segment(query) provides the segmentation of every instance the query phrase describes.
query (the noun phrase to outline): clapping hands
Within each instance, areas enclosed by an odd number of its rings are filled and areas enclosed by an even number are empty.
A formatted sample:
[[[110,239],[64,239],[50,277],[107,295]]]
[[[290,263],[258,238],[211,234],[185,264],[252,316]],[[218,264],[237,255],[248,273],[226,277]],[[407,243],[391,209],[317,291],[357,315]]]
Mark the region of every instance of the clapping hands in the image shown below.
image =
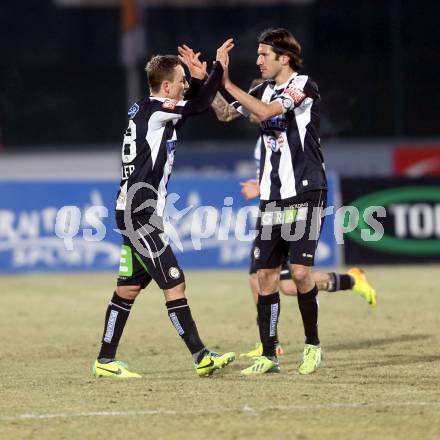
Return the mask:
[[[200,58],[201,52],[195,53],[192,48],[184,44],[182,46],[178,46],[178,56],[181,62],[187,66],[189,70],[191,77],[196,78],[202,80],[206,78],[207,74],[207,65],[206,61],[201,61]]]
[[[192,48],[185,44],[178,46],[178,56],[181,62],[188,67],[191,77],[203,80],[207,75],[207,65],[206,61],[200,61],[201,52],[195,52]],[[228,78],[229,53],[234,46],[233,38],[229,38],[217,49],[216,60],[221,63],[224,70],[224,80]]]

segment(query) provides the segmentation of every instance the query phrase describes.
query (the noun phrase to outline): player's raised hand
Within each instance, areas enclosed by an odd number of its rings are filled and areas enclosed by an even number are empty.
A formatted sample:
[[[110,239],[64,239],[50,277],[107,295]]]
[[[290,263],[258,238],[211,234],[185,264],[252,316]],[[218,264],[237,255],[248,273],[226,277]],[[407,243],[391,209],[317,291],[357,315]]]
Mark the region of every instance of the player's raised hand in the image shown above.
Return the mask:
[[[203,80],[207,75],[207,63],[200,60],[201,52],[194,53],[193,49],[188,46],[184,44],[182,46],[178,46],[178,56],[181,62],[187,66],[189,70],[191,77]]]
[[[250,179],[244,182],[240,182],[241,187],[242,185],[242,189],[241,191],[246,200],[250,200],[255,198],[259,196],[259,184],[258,180],[254,179]]]
[[[219,61],[222,65],[224,69],[228,69],[229,59],[228,53],[234,46],[233,38],[230,38],[224,42],[217,50],[216,60]]]
[[[220,62],[222,65],[224,71],[222,81],[223,87],[229,79],[229,51],[234,47],[234,43],[232,38],[231,38],[227,40],[226,40],[221,47],[217,49],[217,55],[216,60]]]

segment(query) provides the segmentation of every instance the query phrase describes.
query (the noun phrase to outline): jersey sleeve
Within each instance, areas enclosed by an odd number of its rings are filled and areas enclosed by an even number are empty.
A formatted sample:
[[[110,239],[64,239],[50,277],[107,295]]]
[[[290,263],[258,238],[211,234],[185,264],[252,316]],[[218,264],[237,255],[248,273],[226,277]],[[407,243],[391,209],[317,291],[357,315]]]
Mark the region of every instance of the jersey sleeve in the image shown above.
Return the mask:
[[[183,111],[188,102],[189,101],[179,101],[163,98],[156,98],[152,100],[153,111],[149,120],[149,125],[155,128],[159,126],[165,126],[169,122],[173,122],[174,126],[175,125],[182,120],[183,115]]]
[[[185,100],[189,100],[195,98],[199,93],[204,81],[196,78],[191,78],[190,83],[190,85],[184,97]]]
[[[212,102],[221,84],[223,73],[223,68],[220,62],[215,62],[209,76],[200,88],[196,96],[193,97],[185,103],[182,109],[182,116],[185,117],[201,113],[207,110]]]

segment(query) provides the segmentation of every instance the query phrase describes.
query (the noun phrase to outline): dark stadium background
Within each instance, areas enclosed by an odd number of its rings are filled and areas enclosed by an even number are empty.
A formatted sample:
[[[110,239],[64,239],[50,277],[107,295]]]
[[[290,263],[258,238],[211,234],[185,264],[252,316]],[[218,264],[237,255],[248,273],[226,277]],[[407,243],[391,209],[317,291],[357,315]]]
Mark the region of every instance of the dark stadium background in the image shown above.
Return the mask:
[[[335,138],[432,137],[438,135],[439,88],[438,5],[436,1],[366,0],[318,0],[291,2],[265,2],[263,6],[250,6],[239,1],[216,7],[155,6],[145,7],[145,36],[148,53],[175,53],[177,43],[187,42],[202,50],[207,59],[212,58],[219,43],[226,37],[233,36],[237,42],[232,58],[231,76],[244,87],[258,74],[255,64],[256,38],[259,32],[270,25],[290,28],[302,43],[307,72],[317,80],[322,91],[324,111],[323,136]],[[71,149],[86,144],[119,143],[125,124],[126,109],[124,69],[120,61],[120,12],[118,7],[59,7],[54,0],[32,0],[25,2],[2,2],[0,13],[0,121],[3,148],[9,151],[40,145]],[[211,115],[205,115],[202,120],[188,124],[182,136],[185,140],[228,139],[254,140],[255,130],[245,122],[235,122],[226,128],[219,125]],[[142,76],[142,62],[137,68]]]

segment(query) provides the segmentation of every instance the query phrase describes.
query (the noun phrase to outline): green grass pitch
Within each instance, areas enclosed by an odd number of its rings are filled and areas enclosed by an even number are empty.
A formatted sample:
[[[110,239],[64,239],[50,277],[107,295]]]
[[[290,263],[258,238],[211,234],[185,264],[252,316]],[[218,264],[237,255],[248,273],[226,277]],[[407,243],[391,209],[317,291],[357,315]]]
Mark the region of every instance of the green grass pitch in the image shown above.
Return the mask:
[[[190,439],[203,438],[242,439],[415,439],[440,439],[440,266],[414,266],[409,267],[375,267],[366,270],[379,295],[378,308],[372,309],[359,297],[350,292],[320,293],[320,333],[324,354],[322,366],[316,374],[303,377],[295,372],[303,347],[303,331],[295,298],[282,297],[279,332],[286,354],[281,360],[282,374],[250,378],[240,377],[239,371],[250,363],[241,359],[209,378],[197,378],[186,348],[169,321],[161,292],[152,285],[137,300],[121,341],[119,358],[128,362],[133,370],[143,374],[143,379],[128,381],[96,379],[91,376],[91,367],[99,346],[105,309],[114,287],[114,275],[37,275],[0,277],[0,365],[0,439]],[[202,338],[212,350],[244,352],[250,350],[257,340],[255,314],[245,272],[187,272],[187,295]]]

